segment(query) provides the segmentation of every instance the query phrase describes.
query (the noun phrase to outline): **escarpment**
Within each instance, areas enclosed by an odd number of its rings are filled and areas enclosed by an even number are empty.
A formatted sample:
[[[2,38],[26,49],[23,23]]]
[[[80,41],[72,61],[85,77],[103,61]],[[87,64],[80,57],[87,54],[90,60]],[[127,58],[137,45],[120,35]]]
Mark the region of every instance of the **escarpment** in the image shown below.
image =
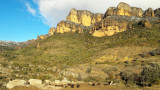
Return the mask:
[[[148,9],[144,11],[140,8],[136,7],[132,7],[126,3],[122,2],[120,3],[119,3],[117,7],[112,7],[108,8],[105,14],[95,13],[85,10],[81,10],[71,9],[67,17],[66,16],[66,20],[64,20],[58,23],[56,28],[50,28],[50,29],[48,33],[49,34],[38,36],[38,40],[39,38],[41,40],[53,35],[56,33],[81,33],[90,32],[91,35],[96,37],[111,36],[117,33],[125,31],[129,29],[133,29],[132,25],[136,23],[146,28],[152,28],[152,22],[159,22],[159,19],[156,18],[160,18],[160,8],[153,10],[152,8],[148,8]],[[154,23],[154,26],[159,26],[159,24],[155,25]]]
[[[67,21],[61,21],[61,22],[57,24],[57,28],[56,33],[69,33],[67,32],[73,33],[77,32],[78,33],[83,33],[85,28],[87,28],[87,27],[79,24],[73,23],[75,22]]]
[[[156,17],[160,18],[160,8],[159,8],[155,10],[154,11],[155,17]]]
[[[93,31],[92,30],[92,35],[96,37],[111,36],[115,34],[115,33],[122,32],[128,29],[131,29],[132,27],[131,23],[129,21],[123,20],[119,20],[121,21],[116,20],[113,18],[106,18],[102,20],[98,22],[97,22],[94,24],[92,29]]]
[[[142,17],[143,16],[143,12],[145,12],[140,8],[135,7],[131,7],[127,4],[122,2],[120,3],[119,4],[117,7],[112,7],[108,8],[104,16],[105,19],[107,16],[117,15],[128,16],[133,16]]]
[[[144,17],[154,17],[154,12],[152,8],[148,8],[144,13]]]
[[[71,10],[69,14],[66,19],[72,22],[86,26],[89,26],[93,24],[98,21],[102,20],[103,18],[103,14],[98,14],[100,13],[95,14],[90,12],[90,11],[85,10],[81,10],[71,9]]]

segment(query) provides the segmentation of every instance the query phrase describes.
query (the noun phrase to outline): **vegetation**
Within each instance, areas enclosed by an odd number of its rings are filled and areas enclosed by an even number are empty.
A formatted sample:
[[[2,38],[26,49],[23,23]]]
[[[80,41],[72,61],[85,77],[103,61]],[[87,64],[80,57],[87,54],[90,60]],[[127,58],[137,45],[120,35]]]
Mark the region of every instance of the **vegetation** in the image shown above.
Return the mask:
[[[144,28],[140,26],[134,25],[135,30],[129,30],[113,35],[113,36],[97,38],[92,36],[87,32],[83,34],[76,33],[76,34],[67,33],[61,34],[56,34],[47,38],[43,40],[38,40],[31,44],[19,50],[13,51],[1,52],[0,55],[3,58],[0,63],[3,67],[7,68],[7,66],[11,66],[10,68],[14,70],[9,77],[26,79],[33,78],[42,79],[40,80],[53,79],[62,78],[63,76],[58,74],[62,70],[67,70],[67,68],[73,67],[77,67],[77,65],[85,64],[89,63],[90,64],[97,58],[103,56],[105,51],[116,47],[130,46],[151,47],[158,47],[160,44],[160,28],[154,28],[150,29]],[[103,64],[101,66],[105,64],[113,66],[111,68],[107,68],[105,67],[102,71],[110,77],[107,79],[113,80],[120,76],[123,81],[126,83],[123,84],[131,84],[144,85],[144,83],[150,84],[150,85],[154,84],[158,81],[160,76],[159,75],[160,72],[158,64],[153,64],[152,62],[152,65],[148,66],[151,61],[145,62],[145,64],[142,62],[141,57],[137,56],[133,56],[135,60],[134,62],[128,60],[128,59],[122,62],[114,63],[110,63],[106,62],[107,60],[101,63],[97,62],[95,65]],[[99,76],[92,76],[92,72],[94,70],[94,66],[88,68],[88,67],[84,69],[84,72],[88,73],[88,75],[91,75],[83,79],[80,73],[77,78],[72,77],[74,76],[68,76],[69,80],[73,80],[78,79],[76,80],[93,81],[99,81],[99,80],[103,81],[101,77]],[[145,55],[154,56],[159,58],[159,49],[155,49],[155,50],[140,55],[145,59]],[[129,68],[133,68],[137,70],[142,69],[142,71],[136,72],[130,71],[132,70],[126,70]],[[61,77],[51,78],[54,76],[59,76]],[[120,59],[116,57],[116,61],[120,60]],[[136,59],[135,58],[140,58],[140,60]],[[54,70],[53,67],[57,67]],[[120,72],[119,69],[123,71]],[[36,46],[39,45],[39,47]],[[113,67],[116,66],[118,67]],[[114,76],[117,75],[116,77]]]
[[[0,52],[5,51],[13,51],[15,49],[13,47],[1,46],[0,44]]]

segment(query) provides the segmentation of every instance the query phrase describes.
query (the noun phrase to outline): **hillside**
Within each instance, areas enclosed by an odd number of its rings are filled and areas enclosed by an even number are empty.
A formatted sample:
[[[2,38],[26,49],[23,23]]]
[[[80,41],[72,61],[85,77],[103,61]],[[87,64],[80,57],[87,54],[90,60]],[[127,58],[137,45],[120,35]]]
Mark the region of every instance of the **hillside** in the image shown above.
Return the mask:
[[[125,3],[121,3],[115,8],[109,8],[105,14],[95,14],[85,10],[84,11],[72,9],[67,17],[67,21],[62,21],[58,23],[56,28],[51,28],[48,34],[38,36],[36,40],[27,41],[27,44],[21,44],[22,46],[18,50],[11,51],[14,46],[12,48],[4,46],[2,47],[6,49],[0,49],[0,51],[5,51],[0,53],[0,86],[1,82],[5,87],[9,80],[20,79],[26,80],[33,79],[39,79],[43,81],[43,83],[47,80],[53,81],[56,80],[62,80],[66,77],[70,81],[81,81],[98,83],[102,83],[102,85],[108,85],[112,82],[119,87],[129,89],[133,87],[134,89],[141,88],[147,89],[147,87],[150,89],[159,89],[159,85],[160,77],[159,79],[160,67],[160,20],[158,16],[157,9],[154,16],[154,11],[150,8],[143,12],[141,8],[131,7]],[[86,87],[89,84],[84,83]],[[107,87],[102,86],[104,90]],[[114,86],[110,88],[116,88]]]

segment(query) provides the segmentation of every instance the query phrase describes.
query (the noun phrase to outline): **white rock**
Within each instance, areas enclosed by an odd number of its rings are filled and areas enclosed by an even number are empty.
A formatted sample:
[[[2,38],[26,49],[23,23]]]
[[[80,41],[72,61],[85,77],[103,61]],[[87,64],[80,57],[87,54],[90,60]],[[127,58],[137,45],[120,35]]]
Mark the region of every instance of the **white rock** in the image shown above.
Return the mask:
[[[45,83],[52,83],[48,80],[45,80]]]
[[[15,87],[16,86],[23,86],[27,83],[26,82],[25,80],[12,80],[14,81],[10,81],[8,82],[6,87],[10,89]]]
[[[65,78],[60,82],[63,84],[67,84],[71,82],[66,78]]]
[[[60,85],[61,84],[60,80],[55,80],[54,83],[56,85]]]
[[[36,79],[30,79],[29,82],[30,84],[36,86],[37,85],[41,85],[42,84],[42,80]]]

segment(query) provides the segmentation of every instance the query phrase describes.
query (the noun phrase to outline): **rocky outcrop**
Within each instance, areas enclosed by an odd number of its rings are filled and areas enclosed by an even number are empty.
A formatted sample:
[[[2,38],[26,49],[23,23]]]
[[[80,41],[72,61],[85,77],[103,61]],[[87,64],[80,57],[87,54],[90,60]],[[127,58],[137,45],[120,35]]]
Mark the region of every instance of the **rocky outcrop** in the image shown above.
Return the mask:
[[[93,24],[98,21],[102,20],[103,16],[103,14],[98,14],[100,13],[95,14],[90,12],[90,11],[85,10],[81,10],[71,9],[71,10],[68,16],[67,15],[67,20],[71,21],[72,22],[86,26],[89,26]]]
[[[143,20],[139,22],[138,25],[142,25],[144,27],[148,28],[152,28],[152,27],[151,23],[147,20]]]
[[[131,7],[132,15],[130,16],[133,16],[142,17],[144,12],[141,8],[135,7]]]
[[[44,34],[46,35],[42,35],[38,36],[40,35],[37,36],[37,40],[41,40],[45,39],[51,35],[48,34]]]
[[[30,85],[37,86],[37,85],[41,85],[42,84],[42,80],[36,79],[30,79],[29,81]]]
[[[51,29],[50,27],[48,34],[50,35],[54,35],[56,31],[56,28],[52,27]]]
[[[123,20],[116,20],[113,18],[106,18],[98,22],[93,25],[92,32],[91,32],[93,36],[97,37],[110,36],[116,34],[114,33],[122,32],[128,29],[132,28],[132,26],[129,21]]]
[[[14,81],[10,81],[8,82],[6,87],[10,89],[15,87],[16,86],[22,86],[26,85],[26,81],[24,80],[12,80]]]
[[[144,13],[144,15],[142,16],[147,17],[154,17],[154,12],[152,8],[148,8]]]
[[[140,8],[135,7],[131,7],[127,4],[123,2],[119,3],[120,4],[116,7],[112,7],[108,8],[108,9],[105,14],[104,17],[105,18],[108,16],[116,15],[129,16],[133,16],[142,17],[143,15],[143,10]]]
[[[155,10],[154,11],[155,17],[156,17],[160,18],[160,8],[159,8]]]
[[[61,22],[57,24],[57,29],[56,33],[83,33],[85,29],[86,28],[88,27],[78,24],[74,23],[70,21],[61,21]]]

